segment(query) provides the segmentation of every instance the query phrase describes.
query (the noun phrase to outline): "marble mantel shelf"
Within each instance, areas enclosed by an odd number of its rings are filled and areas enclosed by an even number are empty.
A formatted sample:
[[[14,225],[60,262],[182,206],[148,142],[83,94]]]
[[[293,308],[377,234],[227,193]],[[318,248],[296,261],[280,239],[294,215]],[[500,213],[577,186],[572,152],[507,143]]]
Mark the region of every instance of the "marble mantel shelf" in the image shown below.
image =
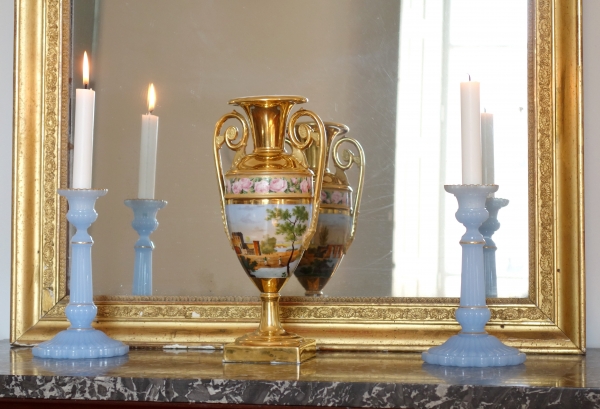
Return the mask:
[[[529,355],[525,364],[514,367],[496,368],[447,368],[424,364],[417,353],[359,353],[339,352],[319,353],[316,358],[300,366],[290,365],[222,364],[222,351],[180,350],[132,350],[128,356],[120,358],[82,360],[78,361],[40,359],[33,357],[29,348],[10,349],[8,341],[0,341],[0,407],[4,407],[2,399],[27,398],[27,402],[39,402],[43,399],[215,403],[270,405],[368,407],[428,408],[440,406],[446,408],[525,408],[587,408],[600,407],[600,350],[590,350],[587,356]]]

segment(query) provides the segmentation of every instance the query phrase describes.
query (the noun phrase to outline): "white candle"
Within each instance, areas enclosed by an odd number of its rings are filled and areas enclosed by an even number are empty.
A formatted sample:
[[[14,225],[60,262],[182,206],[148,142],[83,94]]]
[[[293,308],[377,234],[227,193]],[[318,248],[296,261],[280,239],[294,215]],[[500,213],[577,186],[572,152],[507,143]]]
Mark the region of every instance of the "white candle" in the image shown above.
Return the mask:
[[[139,178],[138,193],[138,198],[143,199],[154,199],[155,187],[157,147],[158,125],[158,116],[152,115],[155,105],[156,97],[153,84],[150,84],[148,92],[148,114],[142,116],[142,126],[140,156]]]
[[[483,157],[483,184],[494,184],[494,141],[493,114],[485,112],[481,114],[481,137]]]
[[[84,51],[83,74],[83,82],[86,89],[76,89],[76,102],[74,140],[73,168],[72,181],[72,188],[81,189],[90,189],[92,176],[93,138],[95,91],[88,89],[89,79],[89,67],[87,53]]]
[[[479,82],[470,81],[461,83],[461,131],[462,153],[462,184],[482,184],[482,161],[480,117],[480,103]]]

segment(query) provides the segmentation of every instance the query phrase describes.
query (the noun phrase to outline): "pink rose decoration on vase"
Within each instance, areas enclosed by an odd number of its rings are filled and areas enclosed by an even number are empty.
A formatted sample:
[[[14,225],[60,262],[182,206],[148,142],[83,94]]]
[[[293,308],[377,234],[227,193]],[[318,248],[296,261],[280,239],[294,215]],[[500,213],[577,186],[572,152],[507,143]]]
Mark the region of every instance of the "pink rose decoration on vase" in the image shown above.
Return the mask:
[[[245,192],[249,192],[251,189],[253,185],[253,182],[248,178],[243,178],[238,182],[240,182],[242,190]]]
[[[242,184],[240,180],[238,180],[234,182],[232,186],[232,190],[233,194],[237,194],[241,193],[242,189]]]
[[[291,182],[294,184],[298,183],[297,182],[297,178],[291,178]]]
[[[333,204],[338,204],[342,202],[342,196],[341,192],[337,191],[334,191],[332,194],[331,199]]]
[[[269,191],[269,184],[267,181],[263,180],[262,180],[255,183],[254,186],[255,193],[268,193]]]
[[[300,188],[303,194],[304,193],[308,193],[310,190],[311,186],[309,181],[307,180],[309,179],[303,179],[301,183],[300,184]]]
[[[327,194],[323,191],[321,191],[321,202],[327,203]]]
[[[275,178],[271,180],[269,187],[272,192],[279,193],[284,192],[287,188],[288,187],[287,182],[285,179]]]

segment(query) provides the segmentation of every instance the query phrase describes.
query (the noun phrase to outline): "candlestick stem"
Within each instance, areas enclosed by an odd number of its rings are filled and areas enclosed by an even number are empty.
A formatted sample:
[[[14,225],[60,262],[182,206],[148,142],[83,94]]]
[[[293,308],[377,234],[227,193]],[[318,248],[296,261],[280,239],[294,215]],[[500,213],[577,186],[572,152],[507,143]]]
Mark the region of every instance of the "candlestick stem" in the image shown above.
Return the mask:
[[[423,360],[427,363],[448,366],[479,367],[516,365],[525,362],[525,354],[520,352],[516,349],[505,345],[495,337],[486,333],[484,328],[491,315],[485,301],[484,260],[483,251],[485,241],[478,229],[488,217],[488,213],[485,207],[485,202],[488,195],[498,189],[498,185],[455,185],[445,187],[446,191],[455,195],[458,201],[459,207],[456,217],[467,229],[460,242],[462,249],[461,293],[460,305],[456,312],[456,318],[462,328],[461,332],[457,335],[453,336],[440,346],[431,348],[422,354]]]
[[[152,256],[154,248],[154,243],[149,239],[150,234],[156,230],[159,224],[156,217],[158,211],[166,206],[167,202],[163,200],[143,199],[132,199],[125,200],[125,204],[133,210],[134,214],[134,218],[132,226],[140,236],[135,245],[135,251],[134,274],[132,295],[152,295]]]
[[[70,296],[70,301],[66,308],[65,313],[71,325],[67,330],[62,331],[49,341],[44,342],[33,348],[33,355],[37,357],[63,359],[94,358],[119,356],[127,354],[129,347],[119,341],[111,339],[101,331],[93,329],[91,324],[97,313],[97,309],[93,301],[93,291],[91,253],[93,241],[87,230],[98,216],[94,208],[96,200],[107,193],[107,190],[93,189],[65,189],[57,191],[61,195],[66,197],[69,203],[67,218],[76,228],[76,232],[71,241]]]

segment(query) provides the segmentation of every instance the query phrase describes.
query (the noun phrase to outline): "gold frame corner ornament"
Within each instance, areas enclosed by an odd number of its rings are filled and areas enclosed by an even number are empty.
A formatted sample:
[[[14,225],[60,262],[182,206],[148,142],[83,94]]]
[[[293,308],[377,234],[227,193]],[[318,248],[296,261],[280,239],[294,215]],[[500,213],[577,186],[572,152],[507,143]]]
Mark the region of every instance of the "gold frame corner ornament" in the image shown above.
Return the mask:
[[[489,302],[492,316],[487,330],[509,345],[534,353],[585,353],[585,314],[583,178],[581,0],[529,0],[529,111],[530,249],[530,296],[525,299],[496,299]],[[15,0],[15,61],[12,225],[11,343],[15,345],[35,344],[48,339],[68,325],[63,312],[67,303],[67,235],[66,204],[55,191],[67,186],[69,147],[68,143],[71,0]],[[326,300],[313,300],[302,297],[282,297],[281,316],[288,330],[316,340],[320,349],[349,349],[403,351],[421,351],[440,344],[460,328],[453,317],[458,299],[438,298],[330,298]],[[102,296],[94,298],[99,310],[95,326],[115,338],[135,346],[160,346],[168,344],[211,345],[218,347],[255,328],[260,310],[258,297],[153,297]]]

